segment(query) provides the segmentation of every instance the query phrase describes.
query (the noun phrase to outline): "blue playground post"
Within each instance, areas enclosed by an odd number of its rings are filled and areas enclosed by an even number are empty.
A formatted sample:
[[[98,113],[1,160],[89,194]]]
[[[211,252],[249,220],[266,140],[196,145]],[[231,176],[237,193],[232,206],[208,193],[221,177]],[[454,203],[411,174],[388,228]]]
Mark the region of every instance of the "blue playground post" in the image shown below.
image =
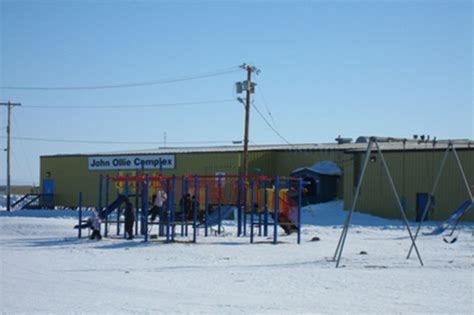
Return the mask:
[[[144,223],[144,232],[145,237],[144,241],[147,242],[148,242],[148,204],[149,184],[149,177],[150,176],[146,175],[145,184],[142,193],[142,198],[144,198],[144,205],[143,209],[145,220],[143,221]]]
[[[139,171],[137,168],[135,175],[136,173],[135,180],[135,222],[135,235],[138,235],[139,231],[138,229],[139,213],[139,179],[138,177]]]
[[[125,183],[125,191],[124,193],[127,198],[129,197],[130,191],[129,183],[129,179],[127,176]],[[118,222],[120,219],[120,206],[117,210]],[[126,234],[125,227],[123,231],[124,231],[123,238],[125,239],[127,237]]]
[[[185,208],[185,210],[182,214],[182,229],[184,223],[185,234],[186,238],[188,236],[188,232],[187,215],[188,215],[186,212],[188,209]],[[188,179],[186,176],[184,183],[185,190],[185,194],[187,194],[189,190],[189,184]],[[183,203],[183,208],[185,205],[183,201]]]
[[[106,175],[105,190],[105,205],[106,209],[108,208],[109,204],[109,193],[110,179],[108,175]],[[108,235],[108,213],[105,217],[105,225],[104,236],[107,237]]]
[[[79,192],[78,199],[78,206],[79,210],[78,221],[78,227],[79,225],[78,232],[78,238],[81,238],[82,236],[82,230],[81,226],[82,222],[82,192]]]
[[[120,214],[121,216],[120,205],[117,209],[117,218],[116,222],[117,226],[117,235],[120,235]],[[124,195],[128,197],[129,193],[129,181],[128,177],[126,177],[124,185]],[[125,236],[125,228],[124,230],[124,238]]]
[[[248,189],[247,180],[246,178],[243,187],[243,223],[242,221],[243,227],[243,236],[246,236],[247,234],[247,193]]]
[[[250,203],[251,211],[251,216],[250,220],[251,220],[250,239],[250,243],[253,243],[254,235],[254,222],[255,208],[254,199],[255,181],[253,177],[251,180],[251,188],[250,192],[251,192],[250,198],[251,204]]]
[[[174,241],[175,237],[175,194],[176,182],[176,178],[173,174],[172,179],[172,185],[171,204],[171,212],[170,216],[171,224],[171,240]]]
[[[98,205],[96,211],[97,209],[97,213],[99,216],[102,210],[102,205],[103,181],[103,176],[101,173],[99,176],[98,199]]]
[[[167,217],[166,224],[166,242],[169,242],[170,240],[170,219],[171,201],[171,193],[172,193],[170,189],[170,179],[168,179],[166,180],[167,184],[167,188],[166,186],[167,191],[167,195],[168,197],[166,203],[166,219]]]
[[[258,236],[261,237],[262,235],[262,215],[260,211],[257,213],[258,217]],[[262,180],[263,179],[259,178],[258,182],[258,186],[261,190],[262,184]],[[258,197],[259,199],[258,188],[257,191],[257,201],[259,201]],[[259,206],[261,207],[260,203]],[[257,210],[259,210],[258,207]]]
[[[164,203],[160,209],[159,216],[159,236],[163,236],[164,234],[164,226],[163,221],[164,215],[163,211],[164,211],[165,206]],[[160,183],[160,187],[159,191],[165,191],[165,182],[161,176],[159,182]],[[167,197],[165,201],[167,205],[168,203],[168,199]],[[168,192],[167,191],[166,196],[168,196]],[[167,188],[166,188],[167,190],[169,189]],[[158,194],[158,189],[157,192]]]
[[[99,176],[98,199],[98,201],[97,214],[100,216],[102,210],[103,186],[103,176],[101,173]]]
[[[103,176],[101,173],[99,176],[99,180],[98,197],[98,212],[100,213],[102,209],[102,200],[103,182]]]
[[[148,207],[148,190],[149,186],[147,186],[147,181],[149,181],[148,176],[149,175],[145,175],[145,181],[141,181],[141,187],[140,191],[141,201],[141,233],[142,235],[146,235],[148,230],[147,231],[148,223],[148,208],[145,212],[145,207]]]
[[[274,201],[274,227],[273,244],[277,244],[278,221],[279,198],[280,182],[279,177],[277,177],[275,182]]]
[[[180,232],[182,238],[184,235],[184,229],[185,211],[185,201],[184,203],[186,193],[185,180],[185,175],[181,176],[181,190],[180,209],[180,222],[181,220],[180,228]]]
[[[193,240],[194,244],[196,242],[197,234],[197,215],[198,209],[199,189],[199,183],[198,176],[196,175],[194,175],[194,200],[193,219]]]
[[[301,217],[302,199],[302,192],[303,182],[301,176],[298,180],[298,213],[297,217],[298,222],[298,226],[297,243],[300,244],[301,240]]]
[[[208,197],[209,197],[208,191],[209,189],[208,185],[206,182],[205,191],[205,235],[207,238],[208,234],[208,217],[209,201]]]
[[[140,168],[140,184],[141,204],[141,226],[140,231],[141,229],[141,235],[145,235],[146,231],[144,230],[144,226],[147,225],[148,219],[148,217],[144,217],[144,209],[145,205],[143,197],[144,181],[143,183],[142,177],[145,173],[145,165],[144,161],[141,161]],[[146,222],[146,223],[144,222],[145,220]]]
[[[221,192],[222,186],[221,188],[222,175],[219,174],[218,177],[218,184],[217,182],[218,188],[218,233],[220,236],[221,232],[222,219],[221,216],[221,196],[222,196]]]
[[[238,192],[237,201],[237,227],[238,231],[237,232],[237,236],[240,237],[242,233],[242,187],[242,180],[241,176],[238,177],[237,188],[237,194]]]
[[[125,185],[124,194],[127,198],[129,195],[129,180],[128,175],[125,180]]]
[[[266,179],[264,182],[264,236],[267,237],[268,235],[268,217],[269,213],[268,208],[268,192],[267,190],[268,186],[268,182]]]

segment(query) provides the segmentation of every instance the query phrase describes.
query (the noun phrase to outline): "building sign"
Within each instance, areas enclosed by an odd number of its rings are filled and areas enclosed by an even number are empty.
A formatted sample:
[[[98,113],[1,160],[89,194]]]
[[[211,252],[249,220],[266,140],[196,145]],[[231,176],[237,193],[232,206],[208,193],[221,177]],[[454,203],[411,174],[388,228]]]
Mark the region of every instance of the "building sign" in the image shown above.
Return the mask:
[[[106,156],[88,157],[88,170],[119,170],[134,169],[134,170],[143,168],[146,169],[175,169],[175,155],[135,155],[137,156],[128,155],[126,156]]]

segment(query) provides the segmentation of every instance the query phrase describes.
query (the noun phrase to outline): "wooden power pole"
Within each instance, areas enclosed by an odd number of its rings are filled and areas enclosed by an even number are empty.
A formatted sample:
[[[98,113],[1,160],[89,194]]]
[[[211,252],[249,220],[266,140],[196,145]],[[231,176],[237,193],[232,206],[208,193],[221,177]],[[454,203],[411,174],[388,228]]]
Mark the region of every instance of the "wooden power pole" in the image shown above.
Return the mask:
[[[247,80],[243,82],[237,82],[237,93],[241,93],[244,89],[246,92],[245,113],[244,141],[243,160],[243,167],[242,172],[244,176],[248,176],[248,148],[249,136],[250,114],[250,110],[251,94],[254,93],[256,84],[252,82],[252,73],[255,72],[258,74],[260,70],[253,66],[244,64],[240,67],[247,71]]]
[[[248,175],[248,152],[249,132],[250,110],[251,88],[251,80],[252,68],[249,66],[247,66],[247,86],[246,93],[245,114],[245,118],[244,141],[244,145],[243,168],[243,175],[246,176]]]
[[[6,150],[7,154],[7,173],[6,194],[6,205],[7,211],[11,211],[11,171],[10,173],[11,165],[11,111],[12,107],[17,106],[21,106],[21,103],[13,103],[9,101],[5,103],[0,103],[0,105],[5,106],[7,106],[7,112],[8,110],[7,119],[7,146]]]

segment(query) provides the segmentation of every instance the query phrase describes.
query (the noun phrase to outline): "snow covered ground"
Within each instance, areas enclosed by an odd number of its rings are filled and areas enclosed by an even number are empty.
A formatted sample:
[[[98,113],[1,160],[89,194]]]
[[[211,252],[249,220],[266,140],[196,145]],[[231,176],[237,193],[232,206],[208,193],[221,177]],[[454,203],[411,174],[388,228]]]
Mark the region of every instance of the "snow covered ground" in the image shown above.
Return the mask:
[[[349,232],[342,262],[343,268],[336,269],[334,263],[327,260],[333,255],[345,216],[340,201],[304,208],[304,225],[301,246],[295,243],[295,236],[280,236],[281,245],[270,245],[267,238],[256,237],[257,244],[249,244],[249,239],[234,237],[235,229],[230,222],[226,227],[226,235],[204,238],[201,230],[197,245],[184,242],[169,244],[160,242],[126,241],[119,237],[93,241],[78,238],[72,227],[77,222],[73,211],[21,211],[9,214],[0,210],[0,308],[3,313],[192,313],[267,313],[271,314],[320,313],[394,313],[417,312],[442,313],[473,313],[473,225],[463,225],[457,243],[445,244],[440,236],[421,236],[417,243],[426,266],[421,267],[414,254],[410,260],[405,259],[410,243],[407,233],[400,221],[382,219],[356,212],[353,225]],[[320,241],[310,242],[315,235]],[[434,227],[432,223],[424,232]]]

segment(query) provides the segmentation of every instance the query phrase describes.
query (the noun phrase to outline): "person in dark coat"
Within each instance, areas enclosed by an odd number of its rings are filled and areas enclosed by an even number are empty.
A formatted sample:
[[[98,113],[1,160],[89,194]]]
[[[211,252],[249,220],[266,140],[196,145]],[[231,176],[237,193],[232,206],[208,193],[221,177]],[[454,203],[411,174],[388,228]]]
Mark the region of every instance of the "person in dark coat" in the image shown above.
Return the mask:
[[[127,235],[127,240],[132,240],[133,238],[133,228],[135,220],[135,216],[133,210],[132,204],[128,201],[126,203],[124,215],[125,217],[125,231]]]
[[[181,198],[180,203],[180,207],[183,212],[184,210],[184,217],[185,215],[186,219],[189,219],[190,215],[191,214],[192,216],[192,211],[191,213],[192,208],[191,209],[192,205],[191,196],[189,193],[187,193]]]
[[[194,205],[196,201],[196,197],[197,196],[193,195],[189,206],[189,219],[192,220],[193,220],[194,216]],[[200,205],[198,200],[197,204],[197,208],[196,206],[197,212],[197,218],[199,221],[200,211]]]

